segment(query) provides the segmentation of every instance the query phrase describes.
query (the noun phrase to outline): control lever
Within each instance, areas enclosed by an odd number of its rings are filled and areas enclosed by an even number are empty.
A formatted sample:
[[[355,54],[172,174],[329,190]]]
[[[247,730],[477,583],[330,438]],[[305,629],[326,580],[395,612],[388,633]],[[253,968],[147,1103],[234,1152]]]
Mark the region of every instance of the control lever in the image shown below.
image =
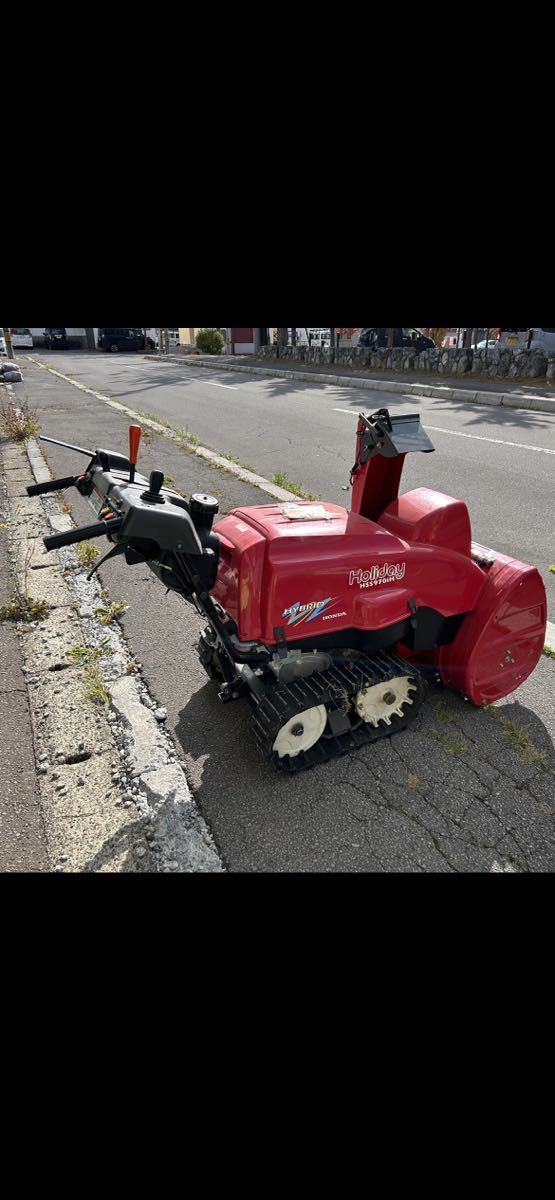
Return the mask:
[[[161,504],[165,503],[164,497],[159,494],[163,485],[164,476],[163,472],[154,470],[150,473],[149,482],[149,489],[141,493],[141,499],[148,503],[157,504]]]
[[[111,558],[125,552],[126,546],[122,543],[118,543],[112,547],[94,565],[86,577],[88,582],[101,565]]]
[[[80,453],[90,458],[95,458],[95,452],[81,447],[66,443],[62,441],[48,437],[44,435],[39,435],[39,440],[63,447]]]
[[[129,482],[133,484],[135,476],[135,471],[138,455],[141,433],[141,427],[137,425],[129,425],[129,457],[130,467]]]

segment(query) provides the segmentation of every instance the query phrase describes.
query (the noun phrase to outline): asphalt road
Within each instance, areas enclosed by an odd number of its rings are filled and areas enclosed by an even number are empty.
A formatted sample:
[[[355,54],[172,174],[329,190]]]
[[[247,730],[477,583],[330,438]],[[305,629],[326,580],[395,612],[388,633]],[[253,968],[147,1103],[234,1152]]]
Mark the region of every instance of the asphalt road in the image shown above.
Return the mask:
[[[168,709],[168,724],[181,751],[190,786],[230,871],[263,872],[365,871],[392,872],[554,871],[555,867],[555,756],[553,752],[555,664],[543,656],[530,680],[498,707],[497,717],[469,705],[459,695],[433,688],[412,729],[298,777],[282,776],[258,756],[249,729],[249,710],[246,700],[223,706],[217,701],[217,688],[207,680],[193,649],[202,623],[190,606],[169,594],[143,565],[129,569],[120,557],[102,567],[99,574],[113,599],[128,602],[122,625],[154,697]],[[267,416],[257,418],[266,449],[282,435],[270,414],[277,405],[288,420],[297,404],[305,408],[305,394],[286,393],[285,401],[272,399],[265,384],[238,384],[239,396],[206,386],[216,375],[186,383],[166,368],[134,359],[129,361],[61,355],[51,364],[126,402],[189,425],[200,437],[212,420],[213,437],[205,439],[217,449],[229,449],[234,415],[226,406],[230,394],[237,419],[243,396],[245,431],[259,404]],[[80,444],[126,445],[126,415],[25,362],[23,391],[38,412],[42,433]],[[209,465],[156,434],[142,447],[142,468],[160,467],[182,491],[208,490],[218,495],[222,509],[260,502],[260,493],[240,480]],[[322,457],[312,489],[342,500],[343,465],[351,466],[353,419],[332,409],[350,406],[327,387],[307,397],[317,435],[305,440],[304,463],[314,466],[324,424],[337,444],[338,468],[331,451]],[[75,455],[61,447],[44,447],[54,475],[69,475],[76,469]],[[77,525],[90,522],[90,508],[74,490],[67,493]],[[238,451],[236,456],[261,468],[260,458]],[[293,469],[277,457],[271,469]],[[441,457],[427,454],[422,460],[431,464]],[[545,430],[525,433],[540,440]],[[551,456],[530,452],[535,460]]]
[[[454,401],[307,383],[170,364],[136,355],[108,355],[72,352],[51,355],[44,351],[43,361],[131,407],[152,413],[192,432],[211,449],[232,454],[242,463],[269,478],[279,471],[317,497],[348,505],[350,489],[346,491],[354,455],[356,413],[362,408],[367,412],[387,404],[393,412],[419,411],[437,451],[432,455],[410,454],[405,461],[402,491],[425,485],[464,499],[469,507],[474,540],[537,566],[546,584],[550,620],[555,621],[555,576],[548,567],[555,562],[554,510],[555,492],[555,419],[549,414],[504,409]]]

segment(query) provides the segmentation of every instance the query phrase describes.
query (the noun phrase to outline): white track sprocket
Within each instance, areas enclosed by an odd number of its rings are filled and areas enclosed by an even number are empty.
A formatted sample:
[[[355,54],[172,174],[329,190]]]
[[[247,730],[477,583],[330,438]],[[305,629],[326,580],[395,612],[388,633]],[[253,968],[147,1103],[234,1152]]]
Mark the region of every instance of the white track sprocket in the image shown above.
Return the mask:
[[[399,676],[366,688],[362,688],[354,698],[354,706],[359,716],[366,722],[377,728],[381,720],[391,725],[391,714],[403,717],[403,705],[413,703],[409,692],[417,690],[417,686],[409,676]]]
[[[280,759],[286,756],[295,757],[301,752],[309,750],[319,739],[324,731],[327,721],[327,711],[325,705],[318,705],[299,713],[286,722],[279,731],[273,745],[273,751],[277,753]]]

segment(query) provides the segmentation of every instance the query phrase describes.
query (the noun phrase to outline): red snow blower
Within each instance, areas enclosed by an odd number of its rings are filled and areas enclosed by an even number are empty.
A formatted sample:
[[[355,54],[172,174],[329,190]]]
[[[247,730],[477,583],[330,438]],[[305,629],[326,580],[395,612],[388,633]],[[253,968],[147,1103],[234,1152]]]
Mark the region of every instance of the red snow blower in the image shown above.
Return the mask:
[[[283,771],[298,772],[407,727],[421,708],[427,671],[478,705],[499,699],[517,688],[532,672],[543,650],[546,621],[546,591],[537,569],[473,543],[466,503],[423,487],[398,496],[405,454],[434,449],[416,414],[392,416],[382,408],[368,418],[360,414],[357,430],[351,511],[330,503],[276,503],[236,509],[214,524],[219,505],[211,495],[193,494],[188,501],[163,484],[163,473],[153,470],[149,480],[135,472],[140,428],[131,426],[129,459],[111,451],[70,447],[91,458],[83,474],[28,487],[31,496],[74,485],[88,498],[99,520],[93,525],[43,538],[47,550],[105,534],[112,545],[104,559],[123,553],[128,564],[146,563],[163,583],[193,605],[208,624],[199,637],[198,657],[225,702],[244,695],[252,704],[252,731],[262,754]]]

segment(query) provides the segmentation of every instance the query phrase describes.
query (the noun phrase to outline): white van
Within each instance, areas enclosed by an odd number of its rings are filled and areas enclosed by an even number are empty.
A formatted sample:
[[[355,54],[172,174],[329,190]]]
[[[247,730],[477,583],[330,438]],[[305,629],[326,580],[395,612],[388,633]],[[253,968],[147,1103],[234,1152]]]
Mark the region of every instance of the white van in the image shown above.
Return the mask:
[[[531,327],[515,329],[500,329],[499,344],[500,348],[524,349],[541,350],[545,353],[555,353],[555,328],[544,328]]]
[[[19,348],[33,348],[33,337],[29,328],[12,328],[11,333],[12,345],[14,349]]]

